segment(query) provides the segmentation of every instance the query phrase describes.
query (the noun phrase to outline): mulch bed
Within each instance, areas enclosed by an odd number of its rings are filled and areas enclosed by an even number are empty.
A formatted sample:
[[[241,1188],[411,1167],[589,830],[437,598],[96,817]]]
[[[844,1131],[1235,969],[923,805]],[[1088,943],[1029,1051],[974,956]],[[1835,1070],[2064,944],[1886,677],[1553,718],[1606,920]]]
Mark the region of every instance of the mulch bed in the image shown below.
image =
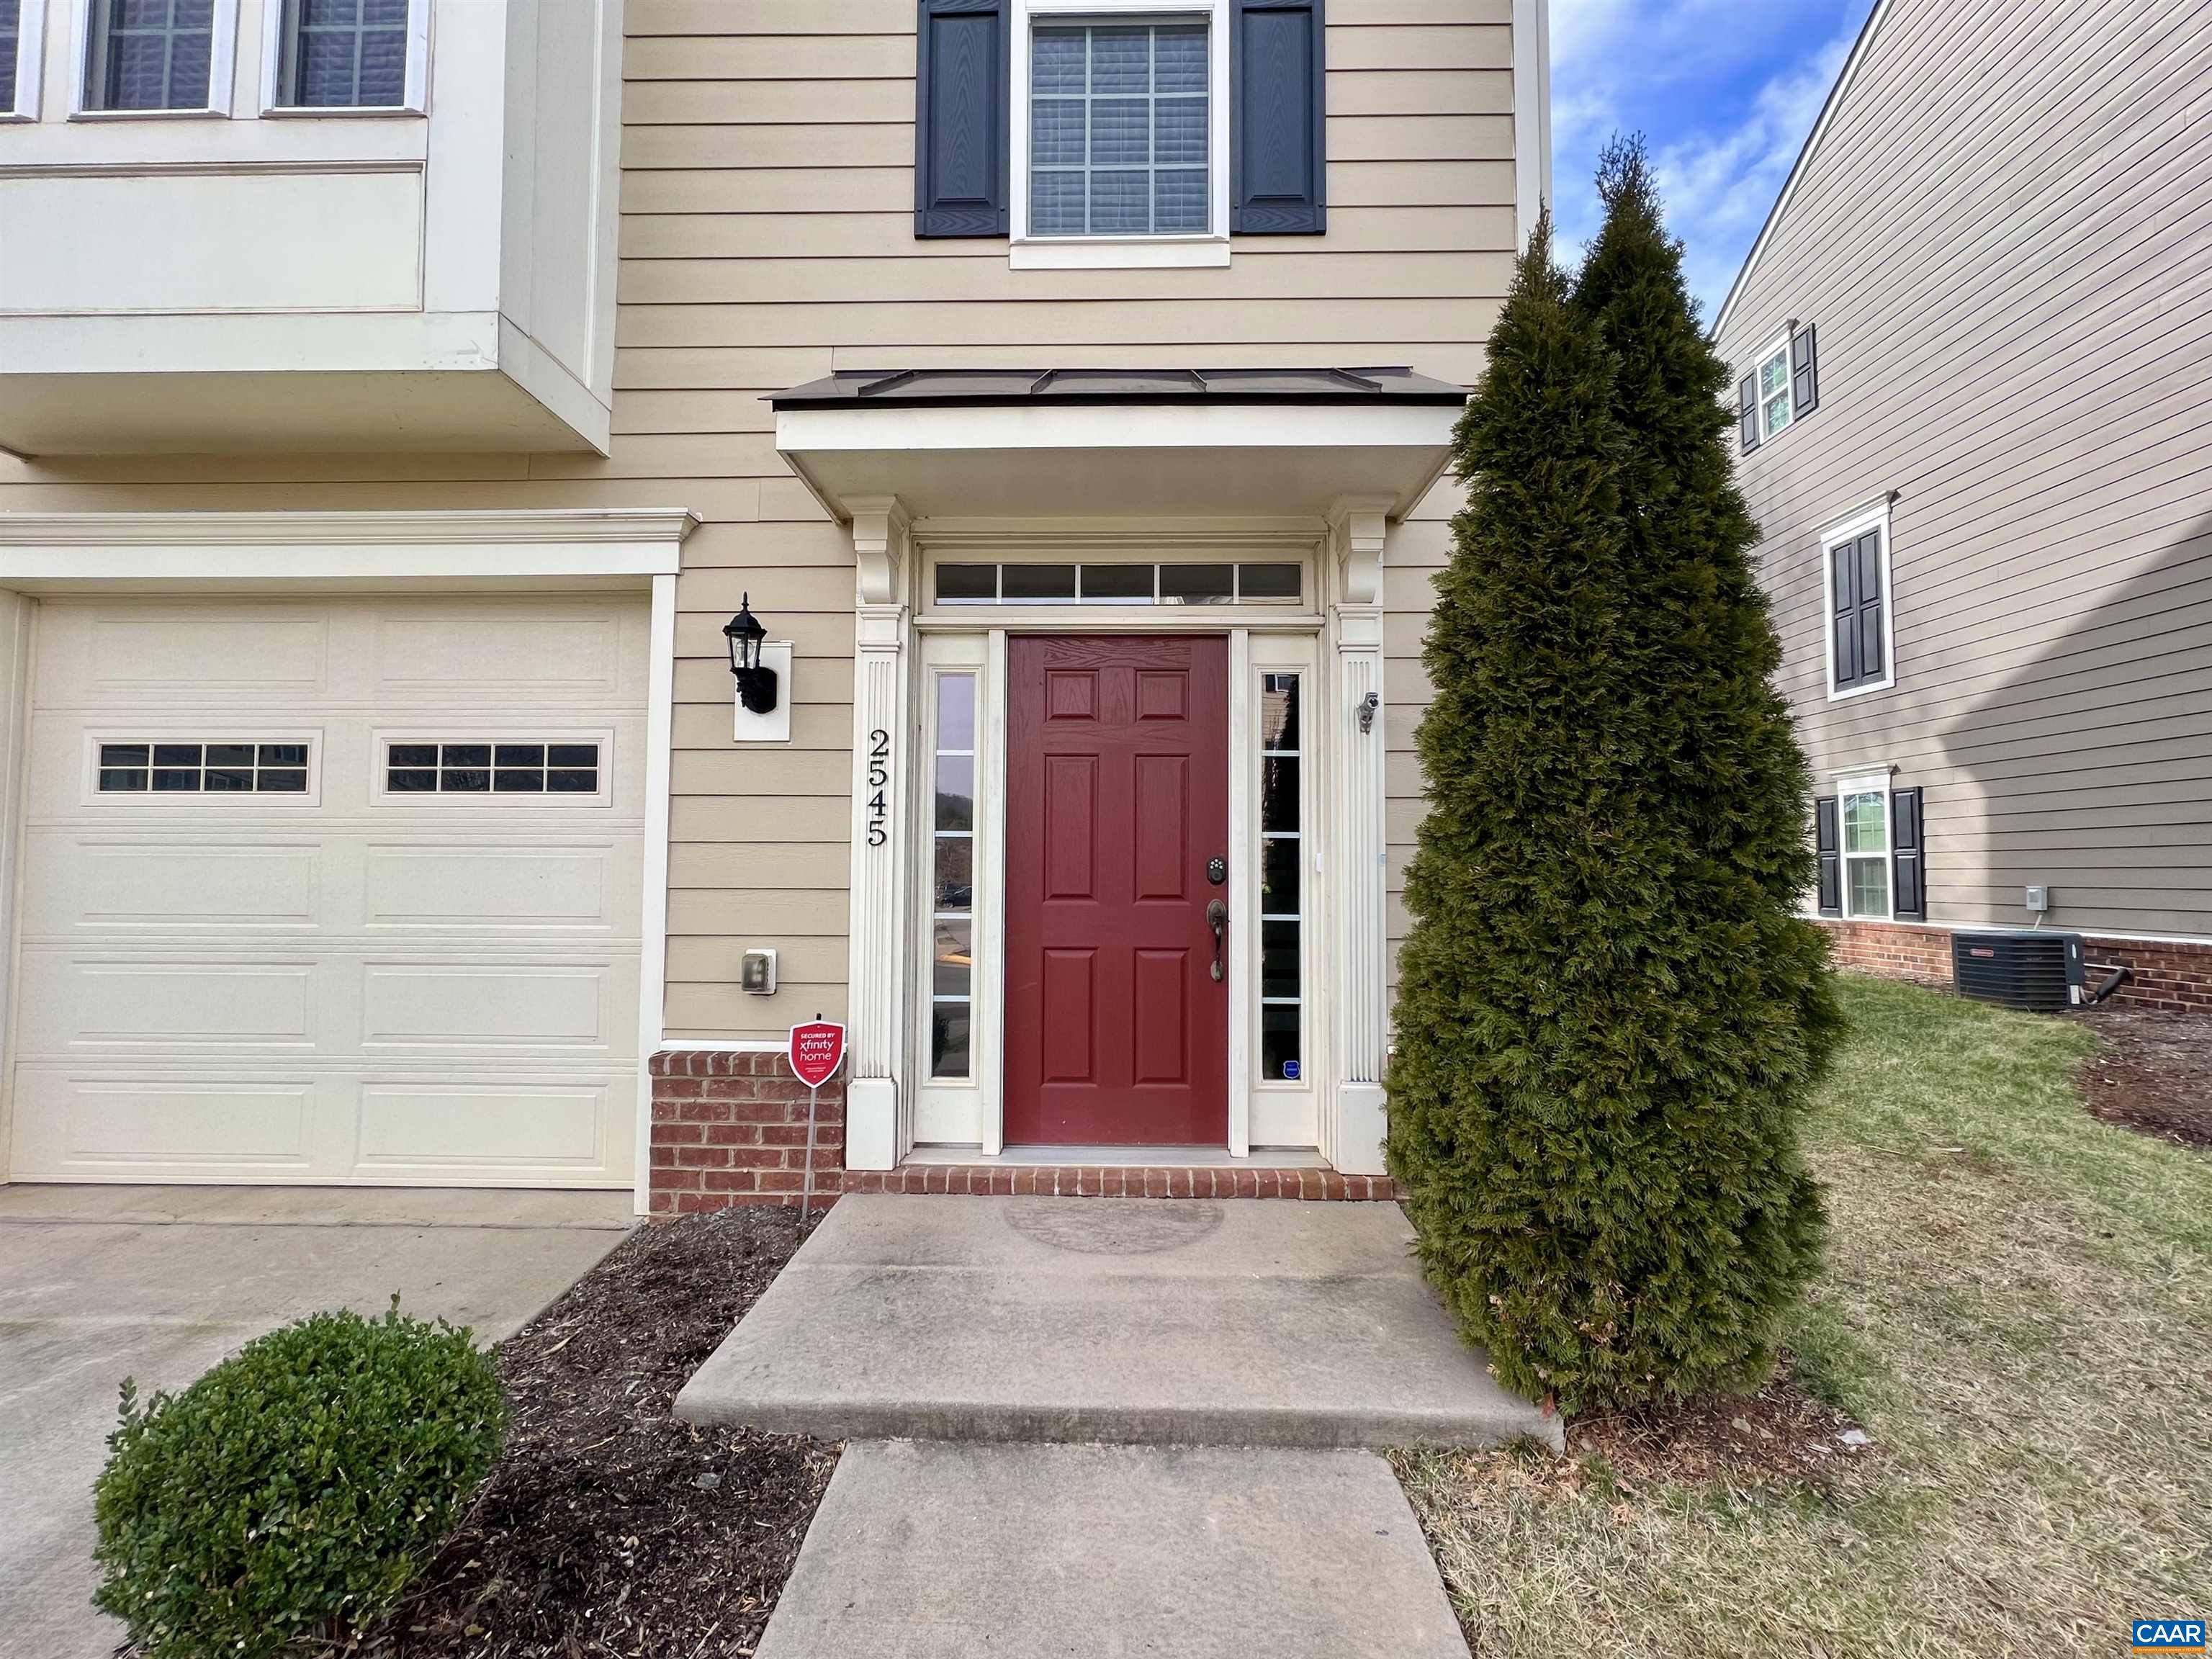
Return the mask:
[[[2067,1015],[2090,1027],[2100,1039],[2100,1049],[2083,1061],[2078,1076],[2088,1111],[2100,1119],[2179,1145],[2212,1149],[2212,1013],[2172,1012],[2110,1004]]]
[[[775,1276],[799,1242],[794,1212],[745,1207],[640,1230],[497,1353],[513,1414],[507,1443],[482,1500],[397,1616],[361,1650],[379,1659],[702,1659],[750,1655],[774,1607],[836,1461],[837,1447],[802,1438],[694,1428],[671,1417],[673,1396]]]
[[[1877,1449],[1850,1415],[1807,1394],[1796,1382],[1791,1358],[1784,1353],[1773,1377],[1753,1395],[1723,1395],[1576,1419],[1567,1427],[1568,1451],[1576,1466],[1600,1457],[1615,1485],[1626,1489],[1659,1485],[1798,1486],[1832,1495],[1844,1474],[1865,1464]]]

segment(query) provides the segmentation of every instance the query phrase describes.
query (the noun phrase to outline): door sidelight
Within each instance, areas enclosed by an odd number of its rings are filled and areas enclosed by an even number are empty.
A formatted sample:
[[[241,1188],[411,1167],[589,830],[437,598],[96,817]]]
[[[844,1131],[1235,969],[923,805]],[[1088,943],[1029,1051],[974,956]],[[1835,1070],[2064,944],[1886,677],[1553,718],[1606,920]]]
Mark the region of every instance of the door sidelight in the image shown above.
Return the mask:
[[[1228,908],[1224,902],[1218,898],[1208,903],[1206,919],[1213,936],[1214,951],[1211,977],[1217,982],[1222,981],[1224,976],[1223,947],[1228,921]]]

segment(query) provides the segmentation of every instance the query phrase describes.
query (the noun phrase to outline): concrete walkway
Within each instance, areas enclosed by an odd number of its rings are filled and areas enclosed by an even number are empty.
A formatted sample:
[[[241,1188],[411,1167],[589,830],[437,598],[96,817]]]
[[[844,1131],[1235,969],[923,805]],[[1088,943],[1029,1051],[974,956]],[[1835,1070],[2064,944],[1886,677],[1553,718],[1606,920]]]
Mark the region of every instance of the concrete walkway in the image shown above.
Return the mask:
[[[1467,1652],[1417,1521],[1376,1446],[1560,1442],[1560,1423],[1500,1389],[1456,1334],[1412,1263],[1410,1228],[1395,1205],[847,1196],[679,1396],[677,1413],[696,1421],[850,1439],[760,1647],[761,1659],[1060,1658],[1067,1655],[1466,1659]]]
[[[1395,1205],[860,1195],[839,1200],[825,1222],[678,1398],[677,1413],[695,1421],[823,1437],[1304,1447],[1497,1444],[1527,1437],[1558,1447],[1561,1423],[1498,1387],[1480,1353],[1465,1346],[1413,1262],[1411,1228]]]
[[[343,1304],[377,1312],[398,1290],[404,1311],[471,1325],[486,1341],[511,1334],[614,1247],[632,1224],[629,1194],[321,1189],[0,1186],[0,1652],[55,1659],[106,1659],[120,1639],[120,1626],[92,1609],[90,1485],[103,1463],[122,1377],[134,1375],[143,1389],[179,1387],[252,1336],[301,1315]]]
[[[1417,1522],[1388,1464],[1364,1452],[860,1442],[847,1448],[757,1652],[759,1659],[1069,1659],[1069,1656],[1183,1656],[1187,1659],[1466,1659],[1468,1652]]]

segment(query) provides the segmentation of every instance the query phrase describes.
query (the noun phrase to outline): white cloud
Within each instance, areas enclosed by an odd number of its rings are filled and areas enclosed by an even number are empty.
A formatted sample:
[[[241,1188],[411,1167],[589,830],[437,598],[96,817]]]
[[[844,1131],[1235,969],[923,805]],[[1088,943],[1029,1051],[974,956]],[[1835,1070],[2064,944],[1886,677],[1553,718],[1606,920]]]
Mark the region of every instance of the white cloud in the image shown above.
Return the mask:
[[[1823,27],[1843,27],[1808,55],[1803,8],[1773,6],[1769,0],[1554,0],[1553,20],[1555,173],[1563,257],[1572,258],[1599,223],[1600,211],[1592,177],[1598,152],[1614,132],[1644,131],[1667,205],[1670,228],[1686,242],[1686,273],[1711,316],[1780,189],[1855,37],[1866,6],[1849,0],[1824,6]]]

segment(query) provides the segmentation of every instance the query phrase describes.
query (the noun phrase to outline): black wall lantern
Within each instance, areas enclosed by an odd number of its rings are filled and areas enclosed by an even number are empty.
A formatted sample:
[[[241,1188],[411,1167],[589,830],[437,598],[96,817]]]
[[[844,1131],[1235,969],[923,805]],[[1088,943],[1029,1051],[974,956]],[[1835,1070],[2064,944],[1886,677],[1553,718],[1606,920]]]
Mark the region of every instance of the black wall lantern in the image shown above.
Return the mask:
[[[768,633],[763,624],[750,612],[749,592],[741,596],[741,610],[722,629],[728,642],[732,668],[740,703],[749,712],[758,715],[771,713],[777,707],[778,678],[774,669],[761,665],[762,647]]]

